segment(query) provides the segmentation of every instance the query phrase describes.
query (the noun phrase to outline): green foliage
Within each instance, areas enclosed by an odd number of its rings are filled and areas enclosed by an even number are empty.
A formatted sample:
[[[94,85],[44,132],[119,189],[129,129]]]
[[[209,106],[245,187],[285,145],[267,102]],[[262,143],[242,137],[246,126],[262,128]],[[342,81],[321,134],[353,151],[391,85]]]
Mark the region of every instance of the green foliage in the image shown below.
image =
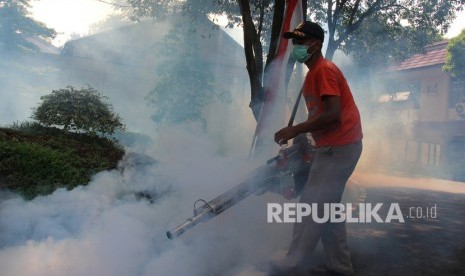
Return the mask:
[[[41,97],[42,103],[34,110],[32,118],[47,126],[57,125],[62,126],[66,130],[82,131],[92,134],[111,134],[118,129],[124,130],[125,127],[119,116],[113,112],[112,106],[103,100],[108,99],[92,87],[82,88],[76,91],[73,86],[68,86],[66,89],[54,90],[51,94]]]
[[[448,45],[447,50],[446,62],[443,68],[444,71],[450,72],[453,77],[461,80],[465,80],[465,28],[458,36],[450,40]]]
[[[167,19],[172,15],[182,13],[186,15],[191,15],[194,21],[196,16],[204,16],[210,14],[220,14],[224,13],[229,16],[230,16],[234,23],[239,24],[241,21],[239,17],[240,14],[238,5],[236,1],[226,0],[213,1],[209,0],[189,0],[183,1],[161,0],[128,0],[127,2],[133,7],[132,12],[132,18],[136,20],[143,17],[150,17],[158,21],[162,21]],[[261,0],[254,0],[253,2],[258,4]],[[269,3],[271,1],[265,1]]]
[[[115,168],[118,161],[122,158],[124,151],[116,142],[108,139],[80,133],[70,133],[59,129],[44,127],[34,123],[21,123],[13,126],[22,130],[0,128],[0,181],[2,185],[21,194],[29,199],[39,195],[51,194],[56,188],[65,188],[70,189],[89,182],[92,175],[100,171]]]
[[[188,0],[184,1],[154,0],[129,0],[128,2],[133,8],[133,18],[138,19],[142,17],[151,17],[155,20],[163,20],[174,14],[178,15],[181,14],[190,20],[189,24],[185,24],[176,30],[184,30],[189,29],[195,31],[199,29],[198,26],[204,22],[202,20],[208,17],[213,17],[213,22],[217,23],[215,16],[226,15],[228,19],[227,27],[240,26],[244,32],[244,53],[246,57],[247,69],[249,76],[251,88],[251,102],[250,106],[256,119],[261,109],[261,104],[264,98],[264,87],[267,85],[263,83],[264,73],[267,67],[273,60],[276,52],[277,42],[279,38],[279,27],[282,23],[280,19],[282,15],[275,16],[281,9],[275,9],[275,2],[281,2],[280,7],[284,7],[284,0],[277,1],[263,0],[242,0],[238,1],[228,0]],[[201,37],[208,37],[208,31],[201,32]],[[263,48],[268,45],[270,46],[268,53],[264,53]],[[212,24],[212,31],[219,28]],[[266,57],[266,64],[264,61]]]
[[[69,187],[85,183],[84,181],[89,180],[88,177],[83,177],[82,172],[77,168],[78,164],[77,160],[69,160],[69,153],[65,152],[60,152],[34,144],[14,142],[0,142],[0,159],[2,160],[0,170],[7,175],[8,182],[13,183],[23,183],[26,185],[20,185],[10,184],[12,188],[16,188],[22,194],[28,197],[36,194],[46,194],[51,192],[65,183]]]
[[[423,51],[424,46],[432,43],[441,40],[441,37],[436,29],[428,27],[426,28],[406,26],[402,26],[397,22],[390,22],[389,15],[383,14],[379,14],[379,16],[373,17],[366,19],[364,24],[349,37],[344,45],[341,46],[342,51],[352,56],[359,65],[370,66],[370,65],[385,66],[390,63],[406,59],[415,54]]]
[[[308,19],[318,22],[329,27],[326,38],[329,43],[326,56],[332,59],[335,50],[340,49],[349,54],[353,54],[356,60],[366,64],[381,63],[405,58],[421,50],[424,46],[440,39],[440,35],[446,32],[455,16],[456,12],[463,9],[465,0],[454,0],[444,1],[440,0],[428,1],[400,0],[379,0],[337,1],[328,7],[328,1],[324,0],[306,1],[308,8]],[[225,14],[229,21],[227,26],[242,26],[242,15],[237,1],[225,0],[214,1],[202,0],[190,0],[177,2],[153,0],[131,0],[127,2],[133,7],[133,14],[135,18],[148,16],[161,20],[166,19],[169,15],[183,11],[187,11],[194,16],[212,14]],[[259,37],[263,45],[273,45],[276,41],[270,41],[270,31],[273,20],[275,7],[279,1],[261,0],[242,1],[250,5],[252,18],[255,25],[255,30],[260,33]],[[264,54],[263,58],[268,55]]]
[[[152,18],[158,21],[163,21],[173,15],[181,14],[189,17],[191,24],[183,26],[184,29],[188,28],[192,31],[199,29],[198,25],[203,23],[202,19],[209,15],[214,24],[218,24],[218,16],[226,16],[228,20],[224,27],[230,28],[237,27],[243,27],[243,14],[241,13],[240,6],[236,0],[218,0],[214,1],[208,0],[188,0],[184,1],[156,0],[128,0],[127,2],[133,7],[131,19],[136,20],[146,17]],[[274,41],[270,41],[273,16],[274,16],[275,1],[267,0],[248,0],[250,7],[250,15],[254,23],[258,41],[264,47],[271,45]],[[212,29],[218,29],[217,25]],[[266,55],[259,57],[264,59]]]
[[[26,40],[27,37],[54,38],[56,34],[55,30],[48,28],[42,23],[37,21],[30,17],[30,13],[28,10],[30,7],[29,0],[0,0],[0,50],[36,49],[36,46]]]
[[[157,75],[160,79],[153,90],[149,94],[146,99],[155,109],[152,119],[156,122],[172,124],[177,124],[188,121],[202,120],[202,113],[205,107],[216,99],[224,101],[228,101],[230,96],[225,90],[215,84],[215,82],[210,64],[199,56],[200,51],[194,33],[188,32],[171,32],[166,36],[160,51],[159,55],[166,58],[157,69]],[[179,26],[174,29],[179,30],[183,27]]]
[[[232,28],[235,27],[243,27],[243,18],[238,1],[232,0],[190,0],[182,1],[160,0],[128,0],[127,2],[133,7],[131,19],[138,20],[141,18],[150,17],[157,21],[162,21],[167,19],[171,16],[181,14],[189,18],[191,24],[182,26],[183,29],[189,29],[192,31],[199,29],[199,24],[203,24],[203,18],[210,17],[214,24],[218,24],[218,20],[218,16],[226,16],[228,20],[224,27]],[[250,6],[250,15],[255,25],[258,39],[264,45],[269,45],[271,28],[275,3],[270,0],[247,0]],[[217,30],[219,25],[215,25],[212,29]],[[261,58],[265,58],[264,54]]]
[[[402,59],[416,52],[427,44],[437,40],[439,35],[446,32],[455,16],[455,12],[463,9],[464,0],[454,0],[444,1],[440,0],[428,1],[400,0],[371,0],[349,1],[339,1],[328,8],[327,1],[323,0],[308,1],[310,13],[310,18],[321,23],[327,23],[329,31],[327,37],[329,45],[326,55],[331,57],[335,50],[339,48],[347,53],[354,54],[358,61],[369,63],[374,58],[375,62],[385,59]],[[382,56],[373,56],[377,54]]]
[[[16,122],[11,125],[9,125],[9,128],[20,131],[30,133],[39,133],[44,130],[44,127],[37,122],[31,121],[24,121],[20,122]]]
[[[310,1],[302,1],[304,10],[308,12],[306,18],[320,23],[328,29],[325,40],[328,44],[325,55],[327,59],[332,59],[337,49],[341,50],[350,55],[354,56],[356,61],[365,66],[382,66],[392,61],[406,58],[421,49],[426,45],[439,39],[439,35],[444,34],[447,30],[455,16],[456,12],[463,9],[465,0],[437,0],[429,1],[407,0],[362,0],[340,1],[314,0]],[[250,82],[251,92],[251,107],[257,119],[264,96],[264,89],[268,84],[268,79],[264,78],[263,73],[273,61],[277,44],[280,38],[280,28],[284,11],[284,0],[241,0],[237,1],[227,0],[192,0],[180,1],[158,0],[127,0],[133,8],[133,18],[151,17],[157,20],[163,20],[173,14],[182,12],[186,15],[192,15],[193,21],[201,16],[212,15],[227,15],[229,22],[228,27],[241,26],[244,32],[244,50]],[[182,28],[196,28],[194,24]],[[267,50],[263,49],[268,46]]]

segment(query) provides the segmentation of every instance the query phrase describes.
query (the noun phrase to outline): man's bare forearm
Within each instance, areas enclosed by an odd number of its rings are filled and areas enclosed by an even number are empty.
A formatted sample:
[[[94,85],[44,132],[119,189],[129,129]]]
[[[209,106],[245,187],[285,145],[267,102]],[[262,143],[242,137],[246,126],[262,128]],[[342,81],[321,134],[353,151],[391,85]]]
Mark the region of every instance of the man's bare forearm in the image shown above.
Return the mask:
[[[275,133],[274,139],[276,143],[281,144],[285,144],[288,140],[293,139],[298,135],[302,133],[306,133],[326,128],[332,124],[339,122],[341,115],[341,111],[339,97],[335,96],[329,96],[324,98],[323,99],[323,112],[315,117],[297,125],[284,128]]]
[[[336,115],[338,114],[328,113],[323,113],[316,117],[306,121],[298,124],[294,126],[293,127],[297,133],[298,134],[310,132],[323,129],[328,127],[330,125],[338,122],[341,119]]]

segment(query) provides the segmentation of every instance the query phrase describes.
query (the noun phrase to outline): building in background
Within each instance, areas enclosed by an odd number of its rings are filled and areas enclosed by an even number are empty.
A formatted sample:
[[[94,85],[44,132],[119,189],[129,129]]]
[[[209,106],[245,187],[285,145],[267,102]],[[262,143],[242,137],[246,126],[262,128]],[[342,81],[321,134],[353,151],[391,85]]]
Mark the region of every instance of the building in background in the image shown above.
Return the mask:
[[[165,39],[167,34],[193,32],[192,39],[181,46],[191,49],[195,43],[194,55],[197,61],[208,65],[208,75],[212,77],[210,81],[230,94],[233,101],[227,102],[215,102],[206,106],[204,116],[208,121],[203,125],[209,136],[219,143],[219,148],[237,151],[243,150],[247,154],[252,138],[255,122],[249,106],[250,98],[250,87],[243,47],[220,28],[216,26],[207,18],[196,18],[197,24],[193,25],[190,17],[180,16],[171,18],[165,22],[145,21],[69,41],[59,50],[40,38],[28,38],[28,40],[39,48],[36,52],[20,52],[6,56],[0,51],[0,76],[2,103],[0,109],[1,125],[30,119],[31,111],[40,101],[40,97],[70,85],[79,88],[89,85],[108,97],[115,110],[123,119],[129,131],[144,133],[155,129],[156,125],[152,119],[153,107],[148,105],[147,96],[162,79],[159,73],[164,61],[171,59],[182,60],[183,56],[176,52],[169,55],[162,55],[160,48],[166,47]],[[207,72],[205,66],[193,64],[192,59],[183,63],[197,70]],[[186,89],[186,95],[196,96],[195,92],[202,88],[193,86]],[[178,106],[181,112],[189,106]],[[165,92],[170,94],[170,88]]]
[[[386,149],[377,158],[379,162],[389,163],[394,169],[446,177],[458,180],[465,180],[465,82],[454,79],[446,72],[442,70],[446,58],[448,41],[441,41],[431,45],[427,46],[424,53],[418,54],[396,65],[390,67],[380,74],[379,78],[382,83],[383,91],[377,99],[373,112],[381,121],[379,132],[381,138],[376,142],[378,147]]]
[[[70,41],[65,44],[61,53],[62,62],[61,69],[62,82],[80,86],[88,84],[109,97],[117,112],[125,119],[131,131],[139,132],[155,127],[151,117],[154,108],[148,105],[147,96],[161,79],[158,73],[163,62],[169,59],[183,59],[182,55],[176,52],[165,55],[161,54],[160,48],[166,47],[165,38],[175,32],[180,33],[190,29],[190,17],[174,17],[164,22],[144,21]],[[225,148],[239,148],[241,143],[250,144],[255,122],[249,107],[250,97],[250,90],[243,47],[222,30],[206,18],[196,18],[197,24],[192,27],[194,41],[182,46],[193,48],[199,60],[208,64],[208,72],[213,76],[213,82],[232,96],[233,100],[229,105],[219,103],[208,106],[205,114],[207,131],[212,136]],[[207,70],[200,65],[192,64],[192,59],[186,59],[185,66],[197,66],[196,70]],[[179,105],[180,112],[190,107]],[[186,95],[192,92],[195,96],[195,91],[186,91]]]

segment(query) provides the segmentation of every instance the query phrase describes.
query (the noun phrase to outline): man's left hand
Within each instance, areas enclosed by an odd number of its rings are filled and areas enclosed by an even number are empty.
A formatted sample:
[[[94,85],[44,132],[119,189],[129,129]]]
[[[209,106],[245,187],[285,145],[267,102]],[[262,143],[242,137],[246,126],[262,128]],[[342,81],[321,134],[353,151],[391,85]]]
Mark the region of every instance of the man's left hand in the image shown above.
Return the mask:
[[[280,145],[287,144],[288,140],[295,138],[298,134],[294,127],[292,126],[290,127],[286,127],[282,129],[275,133],[274,140],[274,141]]]

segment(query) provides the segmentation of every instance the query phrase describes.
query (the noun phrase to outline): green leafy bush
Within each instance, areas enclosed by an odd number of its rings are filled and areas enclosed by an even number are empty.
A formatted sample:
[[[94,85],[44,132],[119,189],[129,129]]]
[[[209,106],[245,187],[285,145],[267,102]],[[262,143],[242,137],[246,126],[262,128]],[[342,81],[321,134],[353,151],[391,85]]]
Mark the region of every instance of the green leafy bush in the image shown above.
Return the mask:
[[[112,106],[103,100],[109,99],[104,96],[92,87],[82,88],[78,90],[71,86],[67,86],[65,89],[53,90],[51,94],[41,97],[42,102],[33,112],[32,118],[47,126],[63,126],[63,129],[68,130],[80,131],[92,134],[112,134],[118,129],[124,130],[125,127],[119,116],[113,112]]]
[[[450,72],[453,77],[461,80],[465,80],[465,30],[463,30],[458,36],[450,40],[447,49],[447,53],[445,65],[443,66],[443,70]]]
[[[79,185],[87,184],[95,173],[106,170],[116,168],[117,164],[124,154],[124,149],[115,141],[104,137],[92,136],[85,133],[74,133],[55,128],[45,127],[32,123],[18,123],[10,128],[0,128],[0,186],[19,193],[28,199],[41,195],[49,194],[58,188],[64,188],[71,189]]]

